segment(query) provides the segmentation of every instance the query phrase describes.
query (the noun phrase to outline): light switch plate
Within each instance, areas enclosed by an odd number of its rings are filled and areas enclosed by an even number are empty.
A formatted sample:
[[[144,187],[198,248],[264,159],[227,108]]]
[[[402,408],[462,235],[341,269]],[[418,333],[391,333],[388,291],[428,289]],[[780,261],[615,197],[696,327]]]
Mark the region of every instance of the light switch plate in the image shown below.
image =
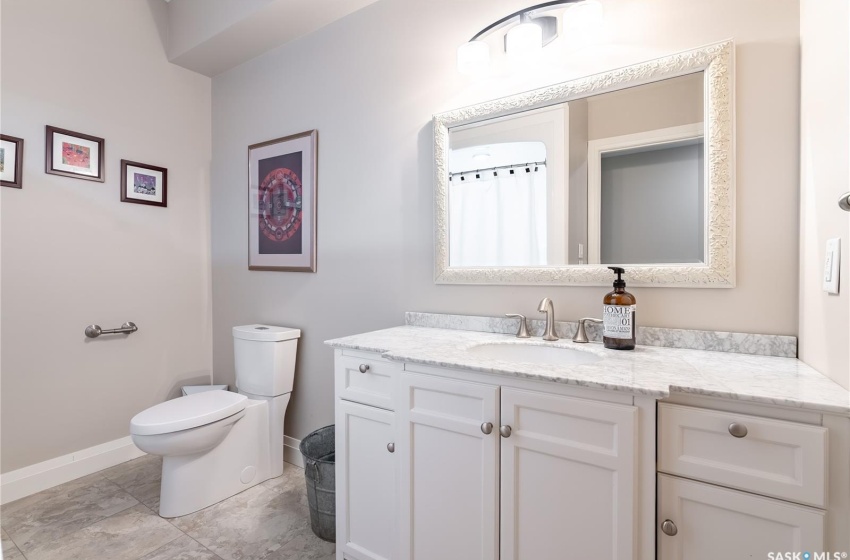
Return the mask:
[[[840,251],[840,238],[828,239],[826,245],[826,251],[824,264],[823,291],[832,294],[839,294],[839,288]]]

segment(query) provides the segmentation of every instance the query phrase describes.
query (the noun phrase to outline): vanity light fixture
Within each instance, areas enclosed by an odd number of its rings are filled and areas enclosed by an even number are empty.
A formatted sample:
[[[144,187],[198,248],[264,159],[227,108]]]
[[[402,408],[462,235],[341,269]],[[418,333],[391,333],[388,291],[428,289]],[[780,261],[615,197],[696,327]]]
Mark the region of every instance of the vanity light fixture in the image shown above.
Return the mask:
[[[526,58],[538,52],[543,46],[543,28],[539,25],[528,18],[525,22],[520,23],[509,29],[505,36],[505,50],[508,55],[517,58]]]
[[[490,48],[486,38],[494,32],[507,28],[503,38],[505,51],[511,58],[529,58],[558,37],[559,18],[551,14],[557,10],[564,10],[561,27],[563,31],[577,31],[585,32],[598,29],[601,25],[603,17],[603,9],[599,0],[554,0],[526,8],[504,17],[486,27],[473,36],[470,40],[459,47],[457,51],[457,62],[459,71],[464,74],[475,74],[487,68],[490,63]],[[570,6],[564,11],[565,4]]]

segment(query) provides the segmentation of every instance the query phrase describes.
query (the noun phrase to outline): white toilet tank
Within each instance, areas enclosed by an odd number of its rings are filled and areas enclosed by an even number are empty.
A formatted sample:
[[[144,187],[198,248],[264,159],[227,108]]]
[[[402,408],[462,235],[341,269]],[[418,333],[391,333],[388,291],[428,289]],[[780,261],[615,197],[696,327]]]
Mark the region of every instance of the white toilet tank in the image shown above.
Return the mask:
[[[293,388],[296,352],[301,330],[276,326],[254,324],[233,327],[236,384],[239,391],[260,396],[273,397],[291,392]]]

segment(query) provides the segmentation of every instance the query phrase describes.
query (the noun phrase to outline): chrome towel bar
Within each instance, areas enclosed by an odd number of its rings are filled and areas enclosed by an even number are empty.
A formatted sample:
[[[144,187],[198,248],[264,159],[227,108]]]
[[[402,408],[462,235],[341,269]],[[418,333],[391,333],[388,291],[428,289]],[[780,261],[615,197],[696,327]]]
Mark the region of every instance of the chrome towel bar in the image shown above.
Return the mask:
[[[104,330],[100,326],[95,324],[87,326],[85,330],[85,335],[90,338],[96,338],[103,334],[129,334],[137,331],[138,327],[132,322],[125,322],[120,328],[114,329],[108,329]]]

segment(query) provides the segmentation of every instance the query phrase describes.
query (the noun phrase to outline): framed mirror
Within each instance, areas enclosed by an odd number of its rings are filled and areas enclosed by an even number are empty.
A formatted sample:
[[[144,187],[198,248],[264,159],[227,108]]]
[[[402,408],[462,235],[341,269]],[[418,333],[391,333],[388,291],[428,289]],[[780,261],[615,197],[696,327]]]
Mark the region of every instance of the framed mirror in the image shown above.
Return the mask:
[[[733,43],[728,41],[434,116],[436,188],[435,282],[457,284],[578,285],[607,285],[611,282],[610,265],[627,267],[630,286],[735,287]]]

